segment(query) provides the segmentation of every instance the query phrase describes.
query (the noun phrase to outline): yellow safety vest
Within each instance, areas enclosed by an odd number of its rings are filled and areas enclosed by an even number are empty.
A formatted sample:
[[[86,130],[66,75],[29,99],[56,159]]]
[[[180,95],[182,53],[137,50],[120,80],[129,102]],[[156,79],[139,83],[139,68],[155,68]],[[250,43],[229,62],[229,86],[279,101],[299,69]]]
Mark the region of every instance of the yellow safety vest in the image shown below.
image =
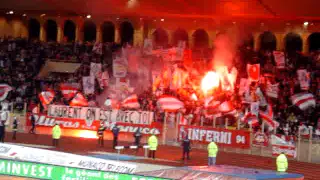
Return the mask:
[[[211,157],[216,157],[218,152],[218,147],[215,142],[210,142],[212,143],[209,143],[207,150],[208,148],[208,156]]]
[[[59,125],[55,125],[52,131],[52,135],[53,139],[60,139],[61,135],[61,129]]]
[[[148,141],[149,149],[152,150],[157,150],[158,142],[158,140],[156,136],[154,135],[153,135],[149,137]]]
[[[284,154],[280,154],[277,158],[276,160],[277,170],[277,171],[281,172],[285,172],[288,168],[288,162],[287,158]]]

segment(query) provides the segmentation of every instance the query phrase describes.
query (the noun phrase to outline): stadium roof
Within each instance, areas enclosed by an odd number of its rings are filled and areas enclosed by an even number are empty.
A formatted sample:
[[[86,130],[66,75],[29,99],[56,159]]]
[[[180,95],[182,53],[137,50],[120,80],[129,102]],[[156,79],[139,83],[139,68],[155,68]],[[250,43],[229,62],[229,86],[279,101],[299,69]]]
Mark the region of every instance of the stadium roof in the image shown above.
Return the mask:
[[[168,17],[199,18],[210,18],[229,19],[237,17],[244,18],[253,18],[270,19],[275,18],[293,20],[297,19],[310,20],[320,20],[319,0],[308,0],[304,1],[300,0],[293,0],[289,1],[281,0],[5,0],[0,2],[0,6],[2,10],[13,10],[19,12],[33,12],[46,13],[50,12],[55,13],[68,13],[78,15],[82,14],[103,15],[135,16],[144,17],[159,17],[164,18]]]

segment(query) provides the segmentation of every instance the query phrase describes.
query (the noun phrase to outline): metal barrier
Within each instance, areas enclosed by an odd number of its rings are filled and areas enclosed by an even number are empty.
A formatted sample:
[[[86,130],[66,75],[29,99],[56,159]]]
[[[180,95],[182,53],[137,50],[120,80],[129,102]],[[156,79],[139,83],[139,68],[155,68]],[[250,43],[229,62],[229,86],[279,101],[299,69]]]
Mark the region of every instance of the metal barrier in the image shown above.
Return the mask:
[[[134,149],[143,148],[144,150],[144,156],[147,157],[148,155],[149,145],[141,145],[139,146],[133,145],[129,146],[116,146],[115,148],[117,151],[117,160],[119,161],[120,154],[121,150],[128,149]]]

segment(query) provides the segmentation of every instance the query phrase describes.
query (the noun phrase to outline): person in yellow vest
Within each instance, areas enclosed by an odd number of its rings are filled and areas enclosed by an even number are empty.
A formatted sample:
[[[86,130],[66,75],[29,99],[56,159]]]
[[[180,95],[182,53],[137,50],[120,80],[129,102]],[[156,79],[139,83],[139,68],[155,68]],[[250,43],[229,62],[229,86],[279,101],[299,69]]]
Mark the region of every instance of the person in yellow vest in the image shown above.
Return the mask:
[[[288,168],[288,161],[286,155],[282,152],[277,158],[276,160],[277,170],[279,172],[286,172]]]
[[[52,134],[53,142],[53,146],[57,147],[59,142],[59,140],[61,136],[61,129],[59,125],[57,124],[55,124],[54,128],[53,126]]]
[[[211,141],[213,142],[209,143],[208,148],[207,146],[208,152],[208,166],[214,166],[216,163],[216,158],[218,151],[218,147],[215,142]]]
[[[155,159],[155,153],[157,149],[158,145],[158,140],[155,134],[151,135],[148,139],[149,151],[150,149],[149,157]]]

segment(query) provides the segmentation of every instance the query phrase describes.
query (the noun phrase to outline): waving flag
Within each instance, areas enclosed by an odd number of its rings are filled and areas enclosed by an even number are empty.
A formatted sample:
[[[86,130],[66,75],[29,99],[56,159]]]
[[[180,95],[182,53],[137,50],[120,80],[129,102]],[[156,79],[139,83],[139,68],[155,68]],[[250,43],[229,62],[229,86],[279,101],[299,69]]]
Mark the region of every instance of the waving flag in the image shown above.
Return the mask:
[[[252,125],[252,127],[258,126],[259,124],[259,122],[257,116],[254,114],[249,112],[247,113],[246,113],[242,120],[243,120],[243,122],[247,123]]]
[[[78,90],[79,86],[79,84],[75,83],[64,83],[60,85],[60,88],[61,92],[65,99],[69,100],[74,97]]]
[[[47,89],[47,90],[42,92],[39,94],[39,98],[43,106],[46,108],[46,105],[50,104],[54,98],[55,96],[55,94],[53,90],[51,89]]]
[[[88,102],[86,98],[79,92],[78,92],[75,97],[71,100],[70,105],[71,106],[88,106]]]
[[[134,95],[132,95],[123,100],[122,105],[122,107],[136,109],[140,108],[140,105],[138,101],[138,97],[135,93]]]
[[[235,109],[231,101],[227,101],[223,102],[222,104],[220,104],[219,108],[220,112],[225,113],[229,113],[235,110]]]
[[[6,84],[0,84],[0,101],[3,101],[7,96],[10,90],[11,91],[12,90],[11,86],[10,86]]]
[[[92,50],[94,52],[97,54],[100,54],[101,56],[102,52],[102,43],[98,42],[95,42],[95,43]]]
[[[247,64],[247,71],[248,77],[250,81],[259,81],[260,73],[260,64],[256,64],[250,65],[252,64]]]
[[[316,103],[315,99],[313,95],[314,94],[308,93],[298,93],[300,94],[296,94],[292,96],[291,97],[292,104],[294,104],[294,105],[299,107],[301,110],[305,110],[310,107],[315,107]]]
[[[264,111],[261,111],[260,109],[259,113],[259,117],[260,117],[262,121],[266,123],[270,129],[274,129],[278,127],[279,125],[279,123],[273,119],[274,114],[273,113],[272,106],[270,104],[266,107],[268,108]]]
[[[180,101],[180,100],[173,96],[166,95],[162,95],[158,100],[157,103],[158,107],[159,107],[163,110],[172,112],[182,108],[184,107],[184,103]]]

